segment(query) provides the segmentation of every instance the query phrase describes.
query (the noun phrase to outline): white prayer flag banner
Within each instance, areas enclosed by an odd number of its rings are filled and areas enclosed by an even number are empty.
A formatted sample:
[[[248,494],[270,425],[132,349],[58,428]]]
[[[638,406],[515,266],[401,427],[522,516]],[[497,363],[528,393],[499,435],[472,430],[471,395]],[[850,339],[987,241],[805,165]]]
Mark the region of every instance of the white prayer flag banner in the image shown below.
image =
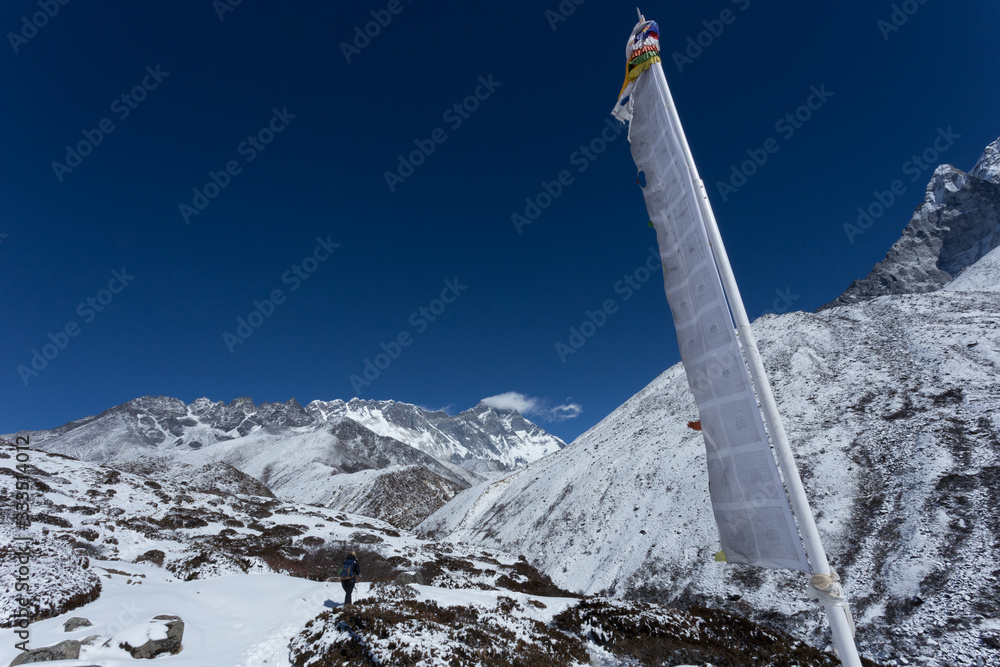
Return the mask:
[[[659,56],[658,28],[654,21],[641,21],[634,29],[627,47],[627,77],[613,115],[630,123],[629,138],[650,219],[657,233],[666,292],[689,385],[697,403],[706,448],[711,501],[726,561],[767,567],[811,571],[768,438],[706,229],[705,208],[710,204],[687,162],[683,132],[668,108],[670,97]]]

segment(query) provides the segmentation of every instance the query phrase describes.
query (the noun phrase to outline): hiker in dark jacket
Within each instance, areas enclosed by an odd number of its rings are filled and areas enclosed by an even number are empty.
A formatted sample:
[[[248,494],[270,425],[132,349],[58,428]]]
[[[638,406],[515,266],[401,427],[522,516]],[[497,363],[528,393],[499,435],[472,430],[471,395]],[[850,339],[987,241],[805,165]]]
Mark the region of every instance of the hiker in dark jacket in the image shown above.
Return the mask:
[[[349,556],[345,560],[341,570],[342,576],[341,582],[345,592],[345,606],[352,604],[352,595],[355,584],[360,574],[360,570],[355,551],[351,551]],[[353,576],[345,577],[345,569]]]

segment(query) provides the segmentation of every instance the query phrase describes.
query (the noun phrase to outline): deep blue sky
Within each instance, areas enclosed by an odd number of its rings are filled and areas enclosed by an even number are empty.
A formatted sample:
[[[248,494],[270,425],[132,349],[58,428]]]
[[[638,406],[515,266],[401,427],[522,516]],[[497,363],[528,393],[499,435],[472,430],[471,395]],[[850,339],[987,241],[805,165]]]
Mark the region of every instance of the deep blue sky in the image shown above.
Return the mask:
[[[0,253],[5,288],[0,292],[0,433],[54,427],[142,395],[278,401],[360,397],[399,400],[457,412],[504,391],[536,400],[535,421],[568,441],[606,415],[680,358],[659,273],[628,299],[615,283],[643,266],[654,240],[624,133],[593,160],[573,153],[601,135],[624,76],[624,43],[636,20],[634,3],[586,1],[551,29],[559,3],[400,2],[390,23],[347,63],[341,46],[390,2],[244,2],[220,18],[211,0],[128,3],[68,2],[36,32],[21,21],[41,11],[36,0],[7,0],[0,9],[0,70],[5,92],[0,138]],[[957,3],[929,0],[892,33],[878,26],[894,13],[891,2],[805,3],[720,0],[642,5],[645,15],[659,22],[665,69],[752,318],[773,307],[811,310],[829,301],[881,259],[922,199],[930,169],[905,174],[903,163],[932,146],[941,127],[959,135],[937,161],[968,169],[1000,131],[1000,4],[985,0]],[[906,193],[853,244],[842,229],[898,178]],[[772,136],[781,148],[725,202],[716,184]],[[233,159],[240,172],[188,225],[178,208]],[[574,179],[520,235],[510,218],[565,169]],[[609,298],[617,309],[583,347],[562,361],[554,348]],[[392,192],[383,174],[437,130],[446,140]],[[223,339],[276,289],[284,302],[232,353]],[[105,119],[115,128],[60,182],[52,166]],[[410,343],[372,383],[357,390],[349,379],[401,334]],[[673,57],[728,8],[732,22],[680,71]],[[295,116],[250,163],[239,145],[285,109]],[[775,123],[807,101],[812,86],[834,93],[792,136]],[[340,245],[297,289],[290,270],[315,252],[318,237]],[[66,344],[26,385],[18,368],[51,341]],[[420,315],[455,278],[464,288],[432,323]],[[460,123],[442,114],[478,90],[484,100]],[[119,99],[144,81],[152,88],[132,110]],[[544,410],[580,405],[577,418],[552,422]],[[129,284],[101,293],[124,267]],[[85,300],[110,298],[100,313]]]

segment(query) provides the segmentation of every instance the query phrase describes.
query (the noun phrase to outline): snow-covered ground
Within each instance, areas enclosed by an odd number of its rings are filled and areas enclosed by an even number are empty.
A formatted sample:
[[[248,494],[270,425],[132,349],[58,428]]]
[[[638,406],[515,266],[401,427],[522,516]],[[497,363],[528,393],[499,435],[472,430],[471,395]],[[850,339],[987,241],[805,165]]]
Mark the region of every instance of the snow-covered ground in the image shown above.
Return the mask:
[[[288,642],[305,624],[327,606],[343,602],[343,591],[339,584],[315,582],[277,574],[234,574],[206,580],[179,581],[162,568],[151,565],[106,561],[91,561],[91,566],[102,578],[103,592],[98,600],[60,616],[31,624],[31,648],[50,646],[67,639],[81,640],[98,634],[102,638],[93,645],[82,645],[79,660],[54,663],[63,666],[99,664],[103,667],[134,667],[137,661],[117,645],[119,641],[145,627],[154,616],[168,614],[179,616],[184,620],[183,650],[176,655],[159,657],[157,661],[177,667],[231,666],[236,667],[288,667]],[[0,631],[0,664],[7,665],[20,653],[13,645],[18,641],[10,628]],[[70,617],[86,617],[93,625],[65,633],[63,623]],[[362,597],[366,591],[363,583],[359,588]],[[100,645],[112,637],[111,646]]]
[[[1000,281],[996,280],[1000,273],[1000,246],[991,251],[977,262],[971,270],[966,270],[945,286],[943,290],[968,292],[979,291],[1000,291]]]
[[[10,619],[21,603],[13,588],[18,558],[9,547],[15,536],[34,539],[27,565],[32,611],[40,619],[30,624],[29,649],[47,648],[66,640],[84,641],[78,660],[55,663],[72,667],[98,664],[108,667],[136,664],[121,643],[137,645],[167,633],[163,615],[181,618],[184,624],[181,652],[155,658],[172,665],[290,666],[289,646],[298,647],[296,665],[313,664],[302,651],[322,649],[339,654],[342,643],[354,651],[357,665],[364,655],[383,656],[382,664],[398,664],[389,657],[400,650],[410,657],[406,665],[445,665],[438,658],[449,655],[468,667],[478,663],[467,658],[486,650],[495,665],[511,665],[512,651],[535,652],[544,664],[624,667],[619,641],[661,642],[664,652],[711,656],[734,651],[766,660],[800,653],[804,648],[793,639],[755,629],[753,635],[772,642],[763,647],[751,643],[732,649],[729,635],[744,637],[743,619],[598,598],[582,600],[556,587],[523,559],[505,552],[461,544],[427,541],[376,519],[240,492],[241,478],[198,476],[198,490],[188,481],[161,479],[31,449],[29,462],[18,468],[12,445],[0,447],[0,478],[27,480],[33,523],[27,531],[0,524],[0,618]],[[362,578],[351,614],[342,613],[340,584],[326,583],[350,548],[359,551]],[[9,664],[20,652],[14,629],[0,629],[0,664]],[[416,572],[427,584],[405,586],[391,583],[403,572]],[[10,518],[11,486],[0,486],[0,509]],[[91,624],[66,633],[63,624],[72,617],[85,617]],[[809,667],[830,667],[829,659],[811,649]],[[522,638],[529,648],[521,649],[510,638]],[[384,624],[376,633],[369,622]],[[203,487],[218,480],[221,488]]]
[[[100,639],[81,646],[79,660],[58,661],[50,664],[68,667],[99,664],[103,667],[135,667],[135,659],[117,644],[130,639],[133,645],[141,645],[153,617],[164,613],[184,619],[183,649],[178,654],[157,656],[157,663],[177,667],[292,667],[288,645],[309,621],[325,610],[341,607],[344,592],[338,583],[322,583],[276,574],[229,575],[207,580],[179,581],[157,566],[109,561],[91,561],[91,566],[102,576],[104,591],[98,600],[63,615],[31,624],[31,648],[54,645],[65,640],[85,641],[96,634]],[[415,599],[446,607],[474,608],[486,615],[497,608],[500,597],[516,601],[522,613],[500,621],[517,631],[519,619],[547,624],[559,613],[580,602],[574,598],[549,598],[506,591],[459,590],[412,584]],[[445,652],[445,640],[431,632],[413,632],[406,640],[414,650]],[[12,647],[18,640],[11,629],[0,629],[0,664],[9,664],[20,652]],[[621,662],[595,645],[589,647],[596,665],[617,665]],[[63,627],[67,619],[83,617],[92,623],[68,632]],[[354,603],[365,599],[370,585],[362,582],[355,588]],[[428,667],[439,663],[428,660]]]

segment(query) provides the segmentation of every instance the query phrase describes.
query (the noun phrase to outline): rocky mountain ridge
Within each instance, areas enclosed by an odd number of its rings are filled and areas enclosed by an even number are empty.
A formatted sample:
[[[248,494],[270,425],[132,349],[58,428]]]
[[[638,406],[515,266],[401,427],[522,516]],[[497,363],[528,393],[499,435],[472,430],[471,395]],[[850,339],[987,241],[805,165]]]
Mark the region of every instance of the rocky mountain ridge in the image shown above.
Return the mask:
[[[850,304],[887,294],[923,293],[938,290],[1000,244],[1000,138],[988,146],[974,167],[967,174],[950,165],[941,165],[934,172],[927,186],[923,203],[917,209],[901,237],[864,279],[854,281],[842,295],[822,308]]]
[[[382,435],[405,442],[437,458],[475,469],[482,469],[483,464],[492,469],[511,470],[561,449],[566,444],[527,420],[516,411],[491,407],[482,402],[472,408],[452,416],[442,411],[428,411],[413,405],[394,401],[380,401],[355,398],[347,402],[340,400],[328,402],[314,401],[307,406],[308,410],[324,419],[335,417],[349,418]]]
[[[146,396],[116,406],[99,415],[78,420],[53,430],[15,434],[6,437],[27,436],[42,450],[130,469],[139,468],[162,479],[183,478],[194,468],[227,466],[246,474],[282,498],[353,512],[370,512],[373,517],[390,520],[400,527],[412,527],[465,487],[559,449],[564,444],[512,410],[499,410],[483,405],[453,416],[394,401],[314,401],[304,408],[294,398],[284,403],[254,404],[250,398],[239,398],[228,404],[200,398],[188,405],[176,398]]]
[[[1000,184],[1000,138],[986,148],[983,155],[972,170],[968,174],[977,178],[995,183]]]

